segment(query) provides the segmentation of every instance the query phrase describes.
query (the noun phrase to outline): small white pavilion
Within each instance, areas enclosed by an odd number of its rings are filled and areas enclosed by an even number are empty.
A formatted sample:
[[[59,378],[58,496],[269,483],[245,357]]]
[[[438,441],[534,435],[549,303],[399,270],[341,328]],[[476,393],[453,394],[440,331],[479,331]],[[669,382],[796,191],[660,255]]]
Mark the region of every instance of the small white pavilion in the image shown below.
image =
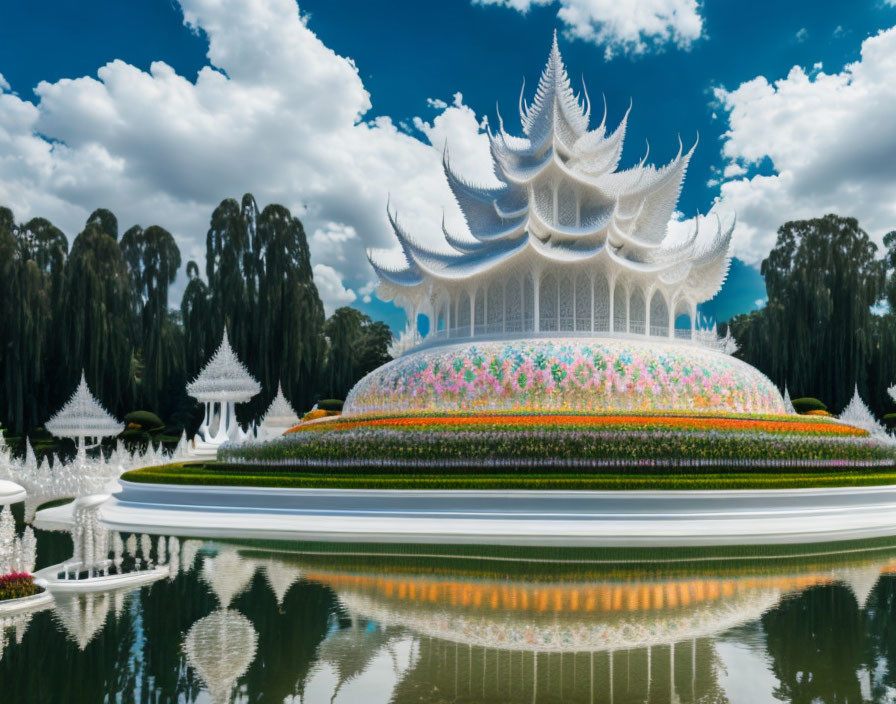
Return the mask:
[[[88,386],[83,372],[78,386],[71,398],[45,425],[46,429],[55,436],[75,439],[79,456],[87,449],[98,446],[104,437],[116,436],[123,431],[124,425],[111,415],[93,395]]]
[[[277,394],[269,407],[258,428],[257,439],[271,439],[282,435],[291,428],[297,425],[300,421],[296,412],[283,394],[282,385],[278,384]]]
[[[205,405],[204,419],[199,429],[199,435],[204,444],[216,447],[228,441],[241,441],[246,438],[246,434],[236,421],[235,404],[248,401],[260,392],[261,386],[251,375],[232,349],[225,328],[221,345],[196,378],[187,387],[188,394]]]

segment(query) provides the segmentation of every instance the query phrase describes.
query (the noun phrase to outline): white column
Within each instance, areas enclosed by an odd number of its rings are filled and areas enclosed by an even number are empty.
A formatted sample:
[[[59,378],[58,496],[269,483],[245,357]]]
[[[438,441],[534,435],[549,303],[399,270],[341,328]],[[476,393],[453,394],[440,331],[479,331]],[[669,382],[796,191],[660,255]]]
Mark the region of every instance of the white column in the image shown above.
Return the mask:
[[[628,287],[625,291],[626,299],[626,328],[625,332],[631,333],[630,316],[630,309],[631,291]]]
[[[651,304],[653,295],[653,291],[651,290],[645,301],[645,335],[649,336],[651,333]]]
[[[594,330],[595,305],[594,288],[594,274],[590,278],[590,297],[591,301],[590,316],[590,329],[593,334]]]
[[[615,331],[615,300],[614,302],[615,294],[615,278],[608,280],[609,288],[609,330],[611,333]]]
[[[477,292],[475,287],[469,297],[470,303],[470,336],[471,338],[475,336],[475,303]]]
[[[536,270],[533,280],[534,299],[533,306],[533,332],[540,332],[540,284],[541,272]]]

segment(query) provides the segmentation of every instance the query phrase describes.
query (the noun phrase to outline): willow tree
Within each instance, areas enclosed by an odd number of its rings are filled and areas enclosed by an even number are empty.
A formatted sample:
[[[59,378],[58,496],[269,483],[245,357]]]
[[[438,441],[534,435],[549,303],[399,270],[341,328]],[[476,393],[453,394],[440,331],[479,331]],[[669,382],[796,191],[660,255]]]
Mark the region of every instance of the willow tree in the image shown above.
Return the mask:
[[[137,329],[132,300],[134,294],[129,270],[116,239],[91,220],[75,239],[65,267],[62,307],[57,327],[66,350],[66,371],[60,382],[65,389],[73,388],[83,367],[93,392],[114,412],[123,414],[133,409],[136,373],[135,344]]]
[[[190,260],[185,267],[188,281],[182,298],[180,310],[182,323],[184,330],[184,355],[186,376],[191,379],[199,372],[204,364],[213,354],[220,339],[215,339],[216,331],[212,321],[210,296],[208,287],[199,275],[199,268],[195,261]]]
[[[787,222],[779,230],[776,244],[761,266],[768,293],[768,304],[760,311],[732,319],[731,328],[741,347],[740,356],[765,372],[782,388],[786,382],[792,394],[818,396],[837,412],[848,403],[856,383],[866,398],[868,393],[868,370],[875,346],[874,334],[877,327],[871,308],[883,297],[887,264],[876,257],[878,249],[854,218],[827,215],[813,220]]]
[[[300,221],[283,206],[270,204],[260,213],[252,194],[246,194],[239,203],[232,199],[224,200],[213,213],[208,233],[206,269],[208,285],[209,316],[216,345],[226,323],[231,343],[267,393],[246,406],[243,412],[256,417],[265,409],[279,382],[296,408],[308,408],[315,396],[323,357],[321,334],[324,318],[323,307],[314,284],[306,235]],[[188,340],[198,322],[183,309]],[[195,303],[201,306],[200,285],[196,283],[191,294]]]
[[[49,342],[52,338],[52,306],[50,281],[53,260],[43,242],[30,240],[27,232],[16,227],[12,211],[0,207],[0,300],[4,301],[0,309],[0,410],[3,425],[17,433],[27,432],[41,421],[47,406],[47,391],[52,385],[47,364]],[[60,254],[64,260],[64,236]]]
[[[168,311],[168,293],[181,265],[181,255],[173,236],[159,225],[144,229],[136,224],[121,237],[120,247],[130,271],[135,313],[138,319],[139,345],[142,355],[142,376],[140,386],[140,398],[144,405],[165,415],[168,411],[167,404],[174,379],[183,380],[183,339]]]

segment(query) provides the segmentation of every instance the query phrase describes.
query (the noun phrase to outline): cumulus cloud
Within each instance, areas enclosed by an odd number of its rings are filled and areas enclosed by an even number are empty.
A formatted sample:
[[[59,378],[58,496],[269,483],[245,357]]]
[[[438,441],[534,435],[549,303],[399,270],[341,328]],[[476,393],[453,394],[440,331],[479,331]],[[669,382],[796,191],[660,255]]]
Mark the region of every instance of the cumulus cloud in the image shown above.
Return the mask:
[[[623,2],[616,0],[559,0],[558,18],[563,22],[569,35],[604,47],[608,58],[619,52],[637,54],[643,53],[652,47],[661,47],[670,44],[686,49],[703,34],[703,20],[696,0],[630,0]],[[554,0],[474,0],[477,4],[503,6],[525,13],[534,6],[553,4]]]
[[[322,264],[315,264],[312,269],[316,285],[324,305],[325,312],[328,317],[338,307],[349,305],[357,299],[357,293],[344,287],[340,274],[332,267]]]
[[[318,39],[292,0],[181,0],[185,23],[208,38],[208,63],[194,79],[182,76],[162,60],[152,63],[148,73],[122,61],[111,61],[93,75],[38,84],[36,104],[21,99],[0,79],[0,202],[12,208],[19,220],[44,215],[73,235],[95,207],[110,207],[123,225],[158,223],[177,237],[185,259],[203,259],[209,214],[221,199],[251,191],[260,203],[280,202],[301,218],[310,234],[314,271],[327,279],[321,290],[329,309],[355,299],[355,290],[369,290],[373,276],[364,256],[364,247],[395,245],[384,213],[388,194],[406,225],[423,241],[438,242],[443,206],[452,218],[460,217],[441,171],[441,146],[447,136],[453,157],[465,162],[467,146],[479,146],[480,130],[472,111],[457,100],[430,123],[419,123],[425,140],[403,132],[388,117],[366,118],[371,102],[352,59],[337,55]]]
[[[760,75],[732,90],[716,89],[715,96],[728,115],[729,127],[724,135],[722,153],[727,163],[716,209],[737,213],[738,221],[734,239],[734,254],[752,264],[764,258],[776,241],[776,229],[786,220],[816,217],[829,212],[858,217],[861,226],[879,242],[885,233],[896,228],[896,131],[893,126],[896,107],[896,27],[868,38],[862,43],[860,59],[829,75],[821,71],[810,73],[795,65],[785,77],[772,82]],[[756,166],[770,162],[774,173],[757,173]]]

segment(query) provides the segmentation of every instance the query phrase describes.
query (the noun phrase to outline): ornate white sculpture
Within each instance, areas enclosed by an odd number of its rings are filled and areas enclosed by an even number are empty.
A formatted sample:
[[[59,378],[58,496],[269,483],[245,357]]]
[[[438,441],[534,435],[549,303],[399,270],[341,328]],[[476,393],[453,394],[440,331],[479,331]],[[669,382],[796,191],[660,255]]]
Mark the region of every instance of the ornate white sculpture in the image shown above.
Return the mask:
[[[785,383],[784,399],[785,413],[791,415],[796,415],[797,413],[794,407],[786,384]]]
[[[733,225],[711,229],[698,226],[686,238],[672,236],[666,228],[673,215],[693,147],[659,169],[646,163],[647,155],[632,169],[618,171],[628,113],[614,132],[607,134],[606,114],[597,129],[588,130],[591,106],[586,90],[583,97],[574,94],[555,39],[531,105],[519,98],[523,137],[508,135],[499,116],[499,131],[488,134],[498,186],[476,186],[464,180],[452,170],[446,149],[444,160],[445,175],[467,222],[470,236],[453,233],[443,224],[446,247],[441,252],[423,245],[403,229],[392,209],[386,208],[406,263],[397,267],[390,253],[374,250],[367,254],[380,279],[379,296],[402,306],[415,327],[418,313],[430,318],[429,340],[567,332],[585,334],[634,335],[693,339],[699,302],[716,295],[727,273]],[[685,315],[689,321],[677,330],[675,320]]]
[[[36,539],[33,531],[29,525],[25,530],[21,538],[15,534],[15,522],[10,508],[7,504],[0,511],[0,576],[12,573],[32,573],[36,562]]]
[[[70,399],[45,425],[46,429],[55,436],[72,438],[76,440],[79,451],[87,448],[87,441],[93,437],[95,446],[104,437],[115,436],[122,432],[124,426],[111,415],[92,394],[86,382],[83,371],[79,385]]]
[[[260,392],[260,385],[251,375],[232,349],[225,328],[221,345],[196,378],[187,385],[187,392],[205,405],[205,416],[198,431],[204,442],[217,446],[229,440],[240,441],[246,438],[246,434],[236,421],[235,404],[248,401]]]
[[[283,394],[282,387],[279,383],[277,393],[258,427],[257,434],[259,439],[267,439],[277,437],[300,422],[297,414]]]
[[[853,426],[866,430],[873,436],[884,439],[889,439],[886,429],[879,423],[860,396],[856,385],[853,397],[847,406],[838,417],[838,420]]]

